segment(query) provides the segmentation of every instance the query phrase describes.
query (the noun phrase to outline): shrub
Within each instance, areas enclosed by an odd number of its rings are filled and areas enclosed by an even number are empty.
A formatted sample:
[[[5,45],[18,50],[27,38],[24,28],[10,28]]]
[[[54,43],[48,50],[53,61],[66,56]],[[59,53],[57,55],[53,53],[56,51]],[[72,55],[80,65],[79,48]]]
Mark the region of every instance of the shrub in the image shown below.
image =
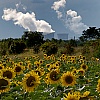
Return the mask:
[[[55,44],[57,43],[51,42],[46,42],[42,45],[41,46],[42,51],[48,55],[55,54],[57,53],[58,49],[57,45]]]
[[[74,48],[69,44],[67,44],[66,47],[66,54],[70,55],[74,53]]]
[[[11,54],[14,53],[12,54],[17,54],[22,53],[25,48],[26,47],[24,42],[20,42],[16,41],[14,42],[12,42],[9,48],[9,53]]]

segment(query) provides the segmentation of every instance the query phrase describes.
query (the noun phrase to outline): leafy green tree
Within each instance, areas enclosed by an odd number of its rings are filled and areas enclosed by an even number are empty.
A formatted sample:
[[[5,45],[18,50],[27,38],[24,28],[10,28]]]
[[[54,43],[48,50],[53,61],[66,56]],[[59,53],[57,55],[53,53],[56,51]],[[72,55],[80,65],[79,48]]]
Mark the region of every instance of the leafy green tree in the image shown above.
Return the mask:
[[[37,31],[34,32],[30,31],[26,31],[25,31],[23,36],[22,34],[22,41],[23,39],[26,43],[26,46],[29,47],[33,47],[37,45],[40,46],[43,42],[43,38],[44,38],[41,32],[35,32]]]
[[[82,40],[87,40],[92,39],[96,39],[100,38],[100,28],[98,29],[95,28],[97,27],[89,27],[89,29],[83,31],[82,37],[79,38]]]

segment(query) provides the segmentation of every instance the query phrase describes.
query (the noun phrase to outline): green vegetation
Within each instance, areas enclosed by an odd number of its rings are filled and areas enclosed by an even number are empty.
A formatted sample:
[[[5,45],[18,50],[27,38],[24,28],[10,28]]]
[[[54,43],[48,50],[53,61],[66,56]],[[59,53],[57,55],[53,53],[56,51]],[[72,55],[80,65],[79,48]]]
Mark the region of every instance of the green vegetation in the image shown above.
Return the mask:
[[[100,73],[99,69],[100,63],[99,57],[100,59],[100,44],[99,29],[97,29],[93,27],[88,29],[83,32],[84,33],[79,39],[75,40],[76,39],[66,40],[59,40],[55,39],[49,40],[43,40],[43,35],[39,32],[24,32],[24,36],[23,34],[21,38],[14,39],[12,38],[4,39],[0,40],[0,100],[60,100],[62,99],[67,100],[76,99],[77,96],[77,100],[100,100]],[[63,98],[65,97],[66,99]]]

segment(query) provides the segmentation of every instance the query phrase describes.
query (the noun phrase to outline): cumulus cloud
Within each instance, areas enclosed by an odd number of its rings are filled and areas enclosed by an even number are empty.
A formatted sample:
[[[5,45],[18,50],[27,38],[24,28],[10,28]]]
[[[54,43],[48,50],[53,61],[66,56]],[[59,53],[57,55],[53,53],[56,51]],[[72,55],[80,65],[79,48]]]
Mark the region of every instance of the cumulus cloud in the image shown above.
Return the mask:
[[[82,17],[79,15],[78,15],[76,11],[68,10],[68,11],[63,13],[60,9],[61,8],[65,8],[66,2],[66,0],[59,0],[55,2],[54,2],[52,7],[51,8],[55,11],[56,11],[58,19],[62,20],[64,23],[66,27],[67,28],[75,33],[79,34],[83,32],[82,31],[87,29],[89,27],[82,22]]]
[[[55,2],[54,2],[52,7],[51,8],[55,10],[59,19],[60,18],[63,16],[61,11],[59,11],[59,9],[65,7],[66,1],[67,0],[60,0]]]
[[[79,15],[78,15],[76,11],[68,10],[66,13],[66,19],[65,24],[67,28],[68,28],[75,33],[80,34],[82,33],[82,31],[87,29],[89,27],[83,23],[82,22],[82,17]]]
[[[24,28],[25,29],[29,30],[27,31],[32,31],[45,32],[46,34],[50,33],[55,32],[51,27],[51,25],[47,22],[43,20],[37,20],[34,12],[30,13],[27,12],[27,13],[18,12],[16,9],[7,8],[9,9],[5,9],[3,10],[4,14],[2,15],[2,19],[7,21],[11,20],[14,21],[15,26],[16,25],[18,25]]]

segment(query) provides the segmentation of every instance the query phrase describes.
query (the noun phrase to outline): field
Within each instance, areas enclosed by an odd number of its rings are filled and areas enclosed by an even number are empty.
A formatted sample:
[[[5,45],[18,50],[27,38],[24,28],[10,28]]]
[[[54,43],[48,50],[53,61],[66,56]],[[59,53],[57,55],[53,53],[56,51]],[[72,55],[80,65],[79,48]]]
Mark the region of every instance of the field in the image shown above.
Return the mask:
[[[60,56],[54,55],[48,56],[45,54],[41,53],[37,55],[32,55],[31,51],[30,54],[24,53],[26,54],[21,55],[3,56],[0,59],[0,100],[100,100],[100,70],[99,72],[100,67],[100,63],[99,59],[92,57],[88,59],[83,55],[79,55],[79,54],[72,56],[68,56],[64,54]]]

